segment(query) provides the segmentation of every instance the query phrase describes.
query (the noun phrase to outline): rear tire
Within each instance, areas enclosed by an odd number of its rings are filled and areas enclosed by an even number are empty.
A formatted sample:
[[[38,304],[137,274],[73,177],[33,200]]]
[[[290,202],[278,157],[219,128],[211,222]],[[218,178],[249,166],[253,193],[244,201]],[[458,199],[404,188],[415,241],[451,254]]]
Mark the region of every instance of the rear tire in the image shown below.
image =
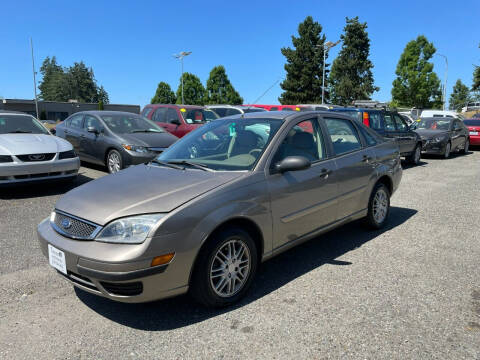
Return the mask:
[[[407,157],[407,162],[411,163],[412,164],[417,165],[420,163],[421,155],[421,145],[419,144],[417,144],[412,154]]]
[[[369,201],[368,206],[368,212],[364,222],[367,227],[373,229],[380,229],[386,224],[388,217],[390,209],[390,192],[386,186],[382,183],[377,183],[372,191]]]
[[[250,287],[255,276],[258,264],[258,255],[255,243],[249,234],[244,229],[233,227],[222,230],[209,239],[198,254],[196,263],[193,269],[190,286],[190,293],[195,300],[208,307],[223,307],[231,305],[240,300],[246,293]]]

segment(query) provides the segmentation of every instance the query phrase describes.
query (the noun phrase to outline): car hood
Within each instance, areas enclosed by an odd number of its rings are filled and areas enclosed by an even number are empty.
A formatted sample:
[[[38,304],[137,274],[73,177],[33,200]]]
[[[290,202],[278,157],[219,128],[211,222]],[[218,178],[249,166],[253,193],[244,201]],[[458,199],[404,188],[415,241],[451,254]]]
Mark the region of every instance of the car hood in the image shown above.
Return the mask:
[[[434,136],[447,135],[448,135],[448,131],[442,130],[421,129],[420,129],[416,130],[415,131],[423,138],[433,138]]]
[[[7,155],[20,155],[25,154],[48,153],[53,153],[71,150],[72,148],[71,144],[67,141],[53,135],[35,134],[0,134],[0,154]]]
[[[244,175],[242,172],[212,172],[193,169],[181,170],[153,165],[137,165],[87,183],[72,190],[59,199],[56,204],[57,209],[100,225],[104,225],[117,218],[146,213],[167,213],[202,194]]]
[[[179,138],[167,132],[161,133],[153,133],[142,133],[122,134],[121,138],[130,145],[134,145],[148,147],[161,147],[165,148],[168,147],[175,142]]]

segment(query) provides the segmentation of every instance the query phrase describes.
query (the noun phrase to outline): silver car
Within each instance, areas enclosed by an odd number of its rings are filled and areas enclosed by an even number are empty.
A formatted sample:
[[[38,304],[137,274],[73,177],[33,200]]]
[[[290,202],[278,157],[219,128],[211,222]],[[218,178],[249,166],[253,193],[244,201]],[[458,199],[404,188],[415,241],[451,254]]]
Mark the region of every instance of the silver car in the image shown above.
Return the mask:
[[[228,116],[248,113],[257,112],[266,112],[267,110],[260,108],[248,106],[236,105],[231,105],[226,104],[222,105],[206,105],[205,107],[210,110],[213,110],[220,117],[224,117]]]
[[[263,112],[234,116],[209,123],[188,134],[150,163],[126,169],[83,185],[69,192],[58,201],[52,214],[38,226],[38,236],[43,253],[58,273],[83,290],[121,302],[145,302],[190,292],[197,300],[208,306],[226,306],[239,300],[251,285],[260,263],[304,241],[354,220],[363,218],[370,227],[381,228],[387,220],[391,196],[399,185],[402,174],[398,145],[384,139],[371,130],[347,117],[329,112]]]
[[[70,179],[76,178],[80,165],[80,161],[69,142],[54,136],[37,120],[28,114],[7,112],[0,111],[0,185],[37,180]]]

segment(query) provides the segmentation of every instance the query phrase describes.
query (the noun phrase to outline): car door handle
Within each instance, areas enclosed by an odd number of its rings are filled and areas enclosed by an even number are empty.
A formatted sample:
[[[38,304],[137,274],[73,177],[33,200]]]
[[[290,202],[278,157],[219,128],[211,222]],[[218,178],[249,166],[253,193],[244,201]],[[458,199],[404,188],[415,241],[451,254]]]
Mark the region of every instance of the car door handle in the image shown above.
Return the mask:
[[[328,177],[328,175],[329,175],[334,171],[324,168],[320,170],[322,171],[321,172],[319,176],[322,177]]]
[[[66,130],[64,130],[64,133],[66,134],[70,133]]]

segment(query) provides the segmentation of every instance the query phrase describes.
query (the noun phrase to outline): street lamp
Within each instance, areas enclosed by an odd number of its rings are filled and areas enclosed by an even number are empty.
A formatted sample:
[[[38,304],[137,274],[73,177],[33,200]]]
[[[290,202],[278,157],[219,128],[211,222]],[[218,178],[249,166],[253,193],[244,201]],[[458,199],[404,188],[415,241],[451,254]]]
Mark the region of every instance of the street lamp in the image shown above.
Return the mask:
[[[36,112],[36,118],[39,119],[38,99],[37,94],[36,76],[34,59],[33,46],[33,41],[31,37],[30,39],[31,50],[32,62],[33,79],[34,87],[35,102]]]
[[[342,40],[338,40],[338,41],[334,43],[330,41],[325,42],[323,45],[323,63],[322,82],[322,104],[324,104],[325,83],[325,70],[326,54],[329,50],[330,49],[337,45]],[[316,47],[321,47],[321,45],[316,45]]]
[[[183,76],[183,58],[189,55],[193,52],[189,51],[183,51],[181,52],[173,55],[177,60],[178,58],[181,62],[181,86],[182,100],[182,104],[184,104],[184,95]]]
[[[448,60],[446,56],[438,53],[436,55],[443,57],[445,60],[446,66],[444,82],[444,87],[442,97],[443,95],[443,110],[445,110],[446,99],[447,85],[448,67]]]

